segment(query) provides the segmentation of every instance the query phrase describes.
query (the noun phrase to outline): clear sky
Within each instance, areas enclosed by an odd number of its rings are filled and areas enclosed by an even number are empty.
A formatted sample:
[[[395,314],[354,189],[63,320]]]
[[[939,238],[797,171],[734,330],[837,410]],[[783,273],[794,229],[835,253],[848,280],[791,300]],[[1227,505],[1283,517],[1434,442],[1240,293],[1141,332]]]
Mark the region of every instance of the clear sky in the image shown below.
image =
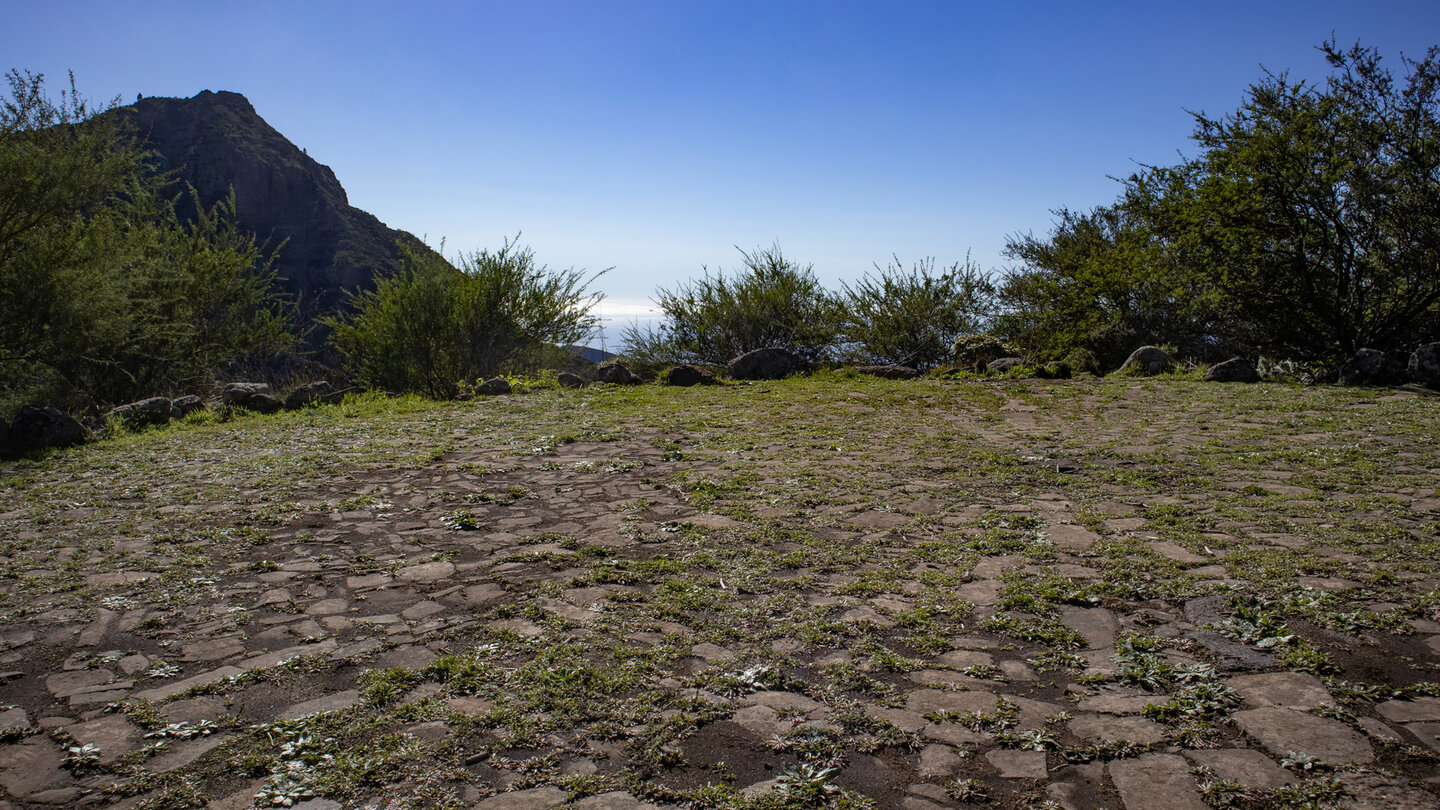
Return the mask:
[[[82,93],[97,99],[192,95],[205,89],[243,92],[265,120],[335,172],[354,204],[453,253],[497,246],[517,232],[550,267],[614,268],[596,284],[607,295],[606,312],[624,319],[644,310],[654,291],[711,270],[734,270],[744,249],[780,244],[787,256],[808,263],[833,287],[897,256],[907,265],[928,256],[945,265],[966,258],[999,270],[1007,235],[1048,231],[1054,207],[1086,208],[1109,202],[1138,163],[1169,163],[1189,149],[1190,110],[1220,113],[1235,109],[1264,68],[1321,78],[1327,67],[1314,47],[1328,37],[1378,47],[1398,72],[1400,52],[1418,57],[1440,41],[1440,2],[1253,0],[1246,2],[824,2],[676,0],[408,2],[324,1],[44,2],[0,0],[0,67],[44,72],[57,92],[72,69]]]

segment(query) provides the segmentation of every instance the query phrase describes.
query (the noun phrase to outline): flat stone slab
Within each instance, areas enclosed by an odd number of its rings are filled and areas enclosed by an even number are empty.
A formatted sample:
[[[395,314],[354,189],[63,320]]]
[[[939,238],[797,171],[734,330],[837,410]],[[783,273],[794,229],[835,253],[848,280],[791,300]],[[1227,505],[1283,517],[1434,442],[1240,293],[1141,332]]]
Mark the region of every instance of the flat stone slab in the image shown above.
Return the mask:
[[[542,787],[500,794],[482,801],[475,805],[471,810],[548,810],[565,802],[566,796],[565,791],[552,787]]]
[[[1236,676],[1229,679],[1228,684],[1233,688],[1250,704],[1257,707],[1272,706],[1303,710],[1316,708],[1322,704],[1335,704],[1334,698],[1321,681],[1310,674],[1289,671]]]
[[[1185,752],[1185,756],[1197,765],[1209,768],[1221,779],[1236,781],[1248,787],[1267,789],[1277,788],[1298,781],[1296,777],[1268,756],[1253,749],[1202,749]]]
[[[1001,778],[1019,778],[1040,780],[1048,777],[1047,758],[1046,752],[998,749],[985,753],[985,759],[1000,772]]]
[[[757,705],[766,706],[778,711],[784,709],[807,713],[826,711],[825,705],[803,695],[796,693],[772,691],[752,693],[741,700],[742,705]]]
[[[1374,753],[1367,739],[1344,723],[1276,706],[1234,713],[1233,718],[1245,733],[1257,740],[1274,755],[1282,757],[1294,752],[1310,755],[1336,764],[1351,762],[1363,764],[1374,761]]]
[[[1209,806],[1200,797],[1186,760],[1179,756],[1167,754],[1147,754],[1136,758],[1115,760],[1107,764],[1107,770],[1127,810],[1209,810]]]
[[[1048,537],[1057,547],[1067,550],[1084,550],[1089,548],[1092,543],[1100,539],[1100,535],[1085,527],[1073,524],[1051,524],[1045,530]]]
[[[1103,744],[1125,740],[1136,743],[1147,744],[1159,743],[1166,738],[1165,727],[1149,719],[1138,717],[1120,717],[1098,714],[1083,714],[1073,717],[1067,725],[1073,733],[1091,742]]]
[[[1113,646],[1120,629],[1120,621],[1113,611],[1103,608],[1084,608],[1073,606],[1063,606],[1060,610],[1060,619],[1066,625],[1077,631],[1086,640],[1088,648],[1095,649]]]
[[[435,582],[453,575],[456,569],[453,563],[446,561],[437,561],[402,568],[396,574],[396,578],[403,582],[418,583],[428,583]]]
[[[908,710],[922,715],[929,712],[990,712],[996,708],[996,697],[991,693],[977,690],[973,691],[955,692],[932,689],[920,689],[912,692],[907,696],[906,706]]]
[[[1147,694],[1135,688],[1111,685],[1098,687],[1095,694],[1084,697],[1075,704],[1078,709],[1088,712],[1123,715],[1141,714],[1147,705],[1167,703],[1169,699],[1163,695]],[[1079,694],[1084,694],[1090,690],[1076,688]]]
[[[919,776],[923,779],[941,779],[948,778],[959,770],[965,762],[950,745],[931,744],[921,750],[919,764]]]
[[[590,796],[571,805],[574,810],[658,810],[657,806],[640,800],[631,794],[621,791],[613,791],[607,793]]]
[[[23,796],[37,790],[57,776],[63,760],[63,754],[59,746],[47,738],[38,736],[28,738],[15,745],[0,746],[0,786],[11,796]]]
[[[1440,698],[1432,697],[1420,697],[1410,700],[1390,700],[1377,705],[1376,709],[1381,715],[1394,722],[1405,723],[1440,721]]]
[[[281,719],[290,720],[322,712],[342,711],[351,708],[359,703],[360,697],[358,690],[345,690],[293,705],[280,714]]]
[[[122,715],[115,714],[68,726],[63,729],[81,745],[90,744],[99,750],[99,762],[104,765],[112,764],[131,751],[139,747],[143,736],[141,729],[131,723]]]

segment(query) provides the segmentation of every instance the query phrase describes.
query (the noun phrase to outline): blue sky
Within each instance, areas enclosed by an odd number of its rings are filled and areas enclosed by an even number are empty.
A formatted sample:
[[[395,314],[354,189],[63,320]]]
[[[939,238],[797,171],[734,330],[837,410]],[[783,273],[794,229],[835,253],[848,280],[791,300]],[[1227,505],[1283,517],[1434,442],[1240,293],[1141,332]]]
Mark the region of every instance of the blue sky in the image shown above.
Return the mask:
[[[1136,163],[1169,163],[1189,148],[1190,110],[1232,111],[1264,67],[1319,78],[1327,68],[1314,46],[1330,36],[1378,47],[1397,71],[1400,52],[1417,56],[1440,41],[1440,3],[1429,2],[824,2],[578,1],[478,2],[17,2],[2,0],[7,24],[0,34],[1,67],[45,72],[57,91],[71,69],[82,92],[96,99],[192,95],[204,89],[241,91],[270,124],[335,171],[354,204],[453,253],[497,246],[517,232],[550,267],[614,268],[596,284],[609,298],[604,309],[622,320],[643,312],[656,288],[741,263],[736,249],[778,244],[834,287],[898,256],[907,265],[929,256],[946,265],[969,256],[984,268],[1002,269],[1006,236],[1048,230],[1054,207],[1086,208],[1111,201]]]

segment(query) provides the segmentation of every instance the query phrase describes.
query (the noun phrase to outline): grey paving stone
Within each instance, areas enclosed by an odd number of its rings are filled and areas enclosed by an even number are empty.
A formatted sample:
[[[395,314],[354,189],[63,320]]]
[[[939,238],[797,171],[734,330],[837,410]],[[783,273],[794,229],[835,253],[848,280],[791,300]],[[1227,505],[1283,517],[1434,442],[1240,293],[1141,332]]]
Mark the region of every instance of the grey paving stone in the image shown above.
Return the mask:
[[[103,765],[108,765],[117,761],[126,754],[140,746],[143,735],[142,730],[128,721],[123,715],[115,714],[68,726],[62,729],[81,745],[90,744],[100,750],[99,762]]]
[[[1165,728],[1156,722],[1140,717],[1120,717],[1098,714],[1082,714],[1073,717],[1068,723],[1069,729],[1078,736],[1090,742],[1102,744],[1124,740],[1144,744],[1162,742],[1166,737]]]
[[[1048,776],[1047,755],[1042,751],[1029,751],[997,749],[985,753],[985,759],[998,770],[1002,778],[1044,779]]]
[[[1440,698],[1423,696],[1408,700],[1391,700],[1378,704],[1376,708],[1379,713],[1393,722],[1406,723],[1440,721]]]
[[[1312,675],[1305,673],[1286,671],[1235,676],[1226,681],[1250,704],[1257,707],[1272,706],[1302,710],[1316,708],[1322,704],[1334,704],[1335,700],[1324,684]]]
[[[502,793],[482,801],[475,805],[471,810],[548,810],[563,803],[566,797],[565,792],[553,787],[541,787],[520,791]]]
[[[1107,772],[1119,793],[1126,810],[1209,810],[1208,805],[1200,797],[1186,760],[1179,756],[1167,754],[1147,754],[1136,758],[1115,760],[1107,764]]]
[[[1248,787],[1271,789],[1298,781],[1291,772],[1280,766],[1277,761],[1254,749],[1201,749],[1184,752],[1184,756],[1197,765],[1208,767],[1221,779],[1236,781]]]
[[[1374,753],[1366,738],[1343,723],[1290,709],[1268,707],[1235,713],[1232,717],[1245,733],[1256,739],[1275,756],[1284,756],[1293,751],[1317,757],[1328,762],[1365,764],[1374,760]]]
[[[0,785],[10,796],[22,797],[41,788],[53,779],[64,778],[59,769],[64,759],[61,748],[52,741],[42,736],[28,737],[19,744],[0,746]]]
[[[342,711],[358,704],[361,699],[358,690],[346,690],[341,692],[333,693],[293,705],[280,713],[281,719],[290,720],[322,712]]]

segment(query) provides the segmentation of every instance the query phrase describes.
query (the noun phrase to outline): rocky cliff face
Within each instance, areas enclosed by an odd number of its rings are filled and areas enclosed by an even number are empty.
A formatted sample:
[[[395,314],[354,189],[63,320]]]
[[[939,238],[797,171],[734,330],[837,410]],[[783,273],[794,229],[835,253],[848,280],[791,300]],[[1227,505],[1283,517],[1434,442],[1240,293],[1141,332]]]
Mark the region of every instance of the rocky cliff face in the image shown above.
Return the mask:
[[[365,211],[354,208],[332,170],[316,162],[264,121],[242,94],[206,91],[188,99],[146,98],[119,111],[133,120],[140,138],[160,156],[160,170],[175,170],[178,183],[193,185],[206,207],[224,198],[234,189],[239,225],[256,234],[257,242],[273,247],[284,242],[275,265],[286,292],[298,299],[302,319],[307,322],[344,304],[346,291],[371,287],[375,276],[392,272],[398,267],[398,241],[419,242],[412,234],[389,228]]]

